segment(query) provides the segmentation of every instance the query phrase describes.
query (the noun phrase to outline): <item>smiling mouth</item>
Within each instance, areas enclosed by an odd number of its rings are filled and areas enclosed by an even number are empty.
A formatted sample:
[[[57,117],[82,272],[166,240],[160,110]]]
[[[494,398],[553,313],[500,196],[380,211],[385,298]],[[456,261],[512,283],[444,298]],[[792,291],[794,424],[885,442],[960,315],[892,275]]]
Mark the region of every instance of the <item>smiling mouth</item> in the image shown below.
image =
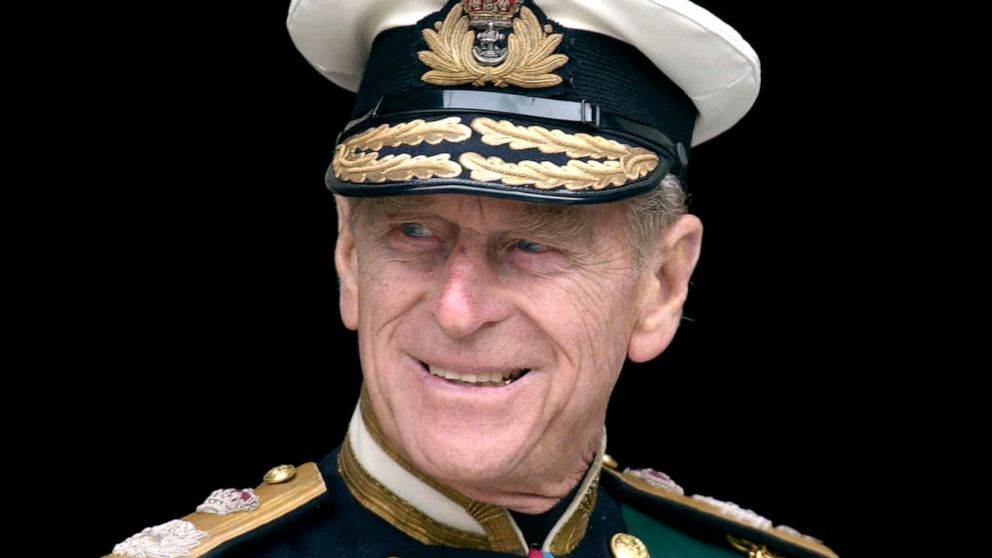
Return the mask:
[[[509,385],[522,377],[531,371],[531,369],[517,369],[504,372],[499,372],[475,374],[460,374],[445,370],[441,368],[421,362],[425,369],[432,375],[444,379],[449,382],[457,384],[484,387],[500,387]]]

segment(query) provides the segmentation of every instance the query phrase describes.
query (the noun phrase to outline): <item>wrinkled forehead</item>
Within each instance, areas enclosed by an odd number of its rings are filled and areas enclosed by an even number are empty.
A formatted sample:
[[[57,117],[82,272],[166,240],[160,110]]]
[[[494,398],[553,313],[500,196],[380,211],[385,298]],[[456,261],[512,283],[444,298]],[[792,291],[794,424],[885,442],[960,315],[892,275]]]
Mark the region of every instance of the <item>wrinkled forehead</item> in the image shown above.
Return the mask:
[[[595,230],[622,228],[622,202],[591,205],[577,205],[571,206],[536,203],[471,195],[440,195],[397,196],[366,198],[347,198],[352,209],[353,223],[368,226],[397,219],[436,218],[454,223],[459,226],[497,231],[508,230],[533,234],[545,239],[574,240],[579,239],[588,241],[593,239]]]

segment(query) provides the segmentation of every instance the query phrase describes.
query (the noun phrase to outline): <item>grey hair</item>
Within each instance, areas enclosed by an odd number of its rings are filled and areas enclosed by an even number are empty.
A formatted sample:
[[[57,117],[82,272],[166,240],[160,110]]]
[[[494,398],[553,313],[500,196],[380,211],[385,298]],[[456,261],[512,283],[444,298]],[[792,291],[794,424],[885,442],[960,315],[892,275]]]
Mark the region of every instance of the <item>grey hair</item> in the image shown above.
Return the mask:
[[[659,233],[674,223],[683,215],[687,213],[688,197],[678,177],[672,174],[667,174],[658,186],[647,193],[622,200],[624,207],[626,231],[636,250],[637,264],[642,264],[654,248]]]

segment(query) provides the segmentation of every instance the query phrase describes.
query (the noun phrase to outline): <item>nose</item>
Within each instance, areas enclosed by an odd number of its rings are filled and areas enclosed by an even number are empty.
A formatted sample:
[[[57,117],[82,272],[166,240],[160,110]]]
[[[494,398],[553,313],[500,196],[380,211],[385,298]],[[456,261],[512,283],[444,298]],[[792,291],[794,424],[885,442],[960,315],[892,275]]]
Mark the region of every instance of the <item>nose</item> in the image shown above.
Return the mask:
[[[487,255],[485,249],[472,249],[460,244],[454,246],[444,265],[433,306],[435,318],[442,331],[451,338],[466,338],[490,325],[497,323],[508,317],[511,311],[511,304],[506,298],[497,273]]]

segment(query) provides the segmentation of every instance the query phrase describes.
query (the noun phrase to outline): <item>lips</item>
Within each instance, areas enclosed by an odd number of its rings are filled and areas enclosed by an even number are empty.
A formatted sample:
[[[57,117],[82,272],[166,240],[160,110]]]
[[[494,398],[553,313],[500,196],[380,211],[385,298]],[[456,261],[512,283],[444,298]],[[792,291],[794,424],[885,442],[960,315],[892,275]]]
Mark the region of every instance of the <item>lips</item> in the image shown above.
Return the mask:
[[[421,363],[431,375],[441,378],[453,383],[484,387],[499,387],[508,385],[527,374],[531,369],[522,368],[478,373],[459,373],[448,370],[421,362]]]

